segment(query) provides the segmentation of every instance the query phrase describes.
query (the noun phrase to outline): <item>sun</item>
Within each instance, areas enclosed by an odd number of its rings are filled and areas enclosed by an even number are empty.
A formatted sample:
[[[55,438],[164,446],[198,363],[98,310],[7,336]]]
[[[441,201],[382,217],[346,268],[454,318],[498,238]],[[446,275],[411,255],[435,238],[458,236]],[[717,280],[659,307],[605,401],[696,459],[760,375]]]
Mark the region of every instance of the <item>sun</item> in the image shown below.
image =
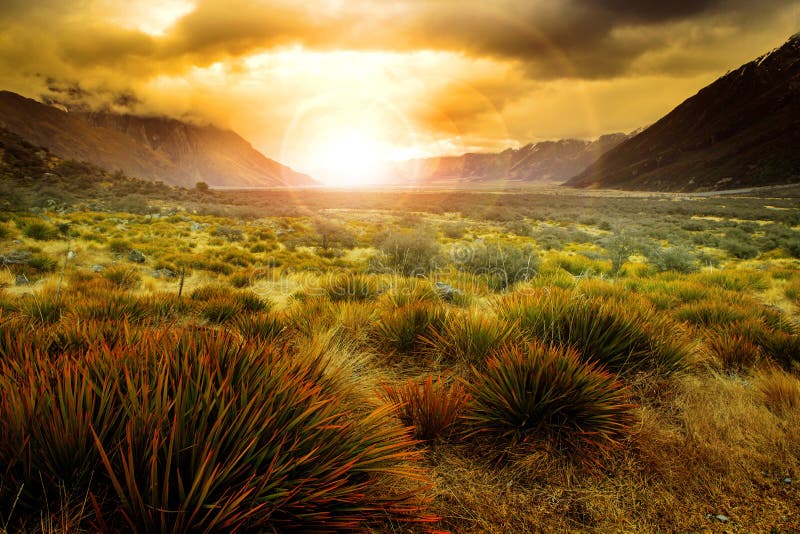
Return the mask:
[[[379,183],[383,181],[388,170],[388,155],[390,148],[373,132],[345,126],[328,131],[321,135],[315,136],[309,149],[310,159],[309,168],[312,176],[328,186],[345,187],[355,187]]]

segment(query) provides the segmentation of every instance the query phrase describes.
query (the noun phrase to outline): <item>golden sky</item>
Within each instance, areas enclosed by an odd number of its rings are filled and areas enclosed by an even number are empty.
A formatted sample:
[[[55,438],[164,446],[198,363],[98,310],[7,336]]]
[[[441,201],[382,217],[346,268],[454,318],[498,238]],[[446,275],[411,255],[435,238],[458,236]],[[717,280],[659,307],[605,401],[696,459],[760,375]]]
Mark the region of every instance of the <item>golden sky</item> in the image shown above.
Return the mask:
[[[780,44],[800,28],[800,1],[700,0],[657,1],[611,0],[169,0],[147,2],[130,0],[3,0],[0,4],[0,72],[3,87],[31,97],[61,101],[69,107],[109,107],[114,110],[208,121],[236,130],[268,156],[311,173],[338,159],[359,159],[359,171],[368,173],[383,160],[501,149],[539,140],[569,137],[589,138],[616,131],[629,131],[652,122],[713,79]]]

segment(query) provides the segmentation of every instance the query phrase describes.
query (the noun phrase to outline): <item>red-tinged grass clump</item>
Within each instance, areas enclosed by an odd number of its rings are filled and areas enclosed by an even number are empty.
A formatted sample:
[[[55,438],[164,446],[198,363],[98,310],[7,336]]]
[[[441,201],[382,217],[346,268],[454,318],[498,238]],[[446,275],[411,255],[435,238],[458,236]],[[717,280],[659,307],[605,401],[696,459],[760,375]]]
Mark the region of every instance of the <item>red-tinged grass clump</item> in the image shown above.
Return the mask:
[[[414,427],[414,434],[415,438],[426,441],[434,441],[446,438],[452,434],[469,397],[463,385],[457,382],[448,385],[441,377],[435,380],[432,376],[428,376],[420,383],[410,380],[400,385],[384,385],[384,399],[398,406],[398,417],[404,425]]]
[[[283,346],[244,342],[222,331],[190,329],[183,331],[155,331],[132,344],[95,347],[80,358],[39,354],[17,355],[15,367],[0,361],[0,414],[5,426],[0,438],[0,469],[3,474],[0,502],[5,518],[13,505],[18,518],[37,513],[38,506],[56,488],[66,488],[70,494],[90,494],[96,501],[96,523],[101,530],[151,532],[270,531],[327,531],[360,530],[381,525],[385,521],[428,520],[413,489],[423,479],[413,464],[420,454],[406,429],[392,423],[393,406],[357,414],[340,400],[342,396],[326,387],[318,359]]]
[[[731,371],[741,371],[756,367],[763,359],[763,353],[760,346],[749,340],[747,336],[729,328],[725,328],[719,331],[710,332],[706,338],[706,345],[709,352],[719,363],[725,369]]]
[[[523,446],[537,440],[550,440],[569,449],[583,451],[590,462],[597,461],[602,454],[618,446],[634,420],[633,410],[627,389],[618,382],[614,376],[592,363],[584,362],[575,349],[549,347],[536,342],[525,345],[509,345],[489,360],[485,369],[474,369],[474,378],[470,380],[468,391],[471,397],[464,419],[469,428],[468,436],[486,436],[506,445]]]

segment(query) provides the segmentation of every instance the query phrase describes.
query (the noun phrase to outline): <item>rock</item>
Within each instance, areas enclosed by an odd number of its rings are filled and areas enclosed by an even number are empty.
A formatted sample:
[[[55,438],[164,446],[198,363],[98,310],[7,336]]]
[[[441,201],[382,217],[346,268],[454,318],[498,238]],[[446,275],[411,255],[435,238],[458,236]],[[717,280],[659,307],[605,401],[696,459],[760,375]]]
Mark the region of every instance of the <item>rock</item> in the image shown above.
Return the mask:
[[[32,254],[30,252],[22,250],[17,250],[6,253],[0,254],[0,265],[26,264],[31,257]]]
[[[152,276],[156,278],[176,278],[178,274],[169,269],[164,268],[152,271]]]
[[[792,479],[788,477],[787,477],[782,481],[786,484],[790,484],[792,483]]]
[[[67,259],[70,260],[74,259],[76,255],[75,252],[70,250],[67,254]]]
[[[140,251],[136,249],[131,249],[127,256],[128,260],[137,263],[145,263],[146,259],[145,255]]]
[[[103,271],[104,270],[104,266],[95,264],[90,267],[93,272],[98,273]]]
[[[203,229],[203,225],[199,223],[195,222],[193,222],[190,227],[191,231],[195,232]]]
[[[462,293],[460,290],[449,285],[441,282],[436,282],[435,285],[437,291],[442,299],[446,301],[451,301],[457,296],[461,295]]]
[[[729,517],[723,514],[719,514],[715,516],[716,519],[722,523],[728,523],[729,521]]]

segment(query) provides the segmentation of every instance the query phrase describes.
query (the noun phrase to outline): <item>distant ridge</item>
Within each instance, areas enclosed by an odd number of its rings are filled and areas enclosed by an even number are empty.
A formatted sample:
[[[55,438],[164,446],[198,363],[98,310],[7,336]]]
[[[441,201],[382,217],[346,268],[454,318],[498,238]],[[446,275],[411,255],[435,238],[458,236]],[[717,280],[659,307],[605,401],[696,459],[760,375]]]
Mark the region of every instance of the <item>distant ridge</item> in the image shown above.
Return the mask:
[[[170,185],[191,186],[200,181],[216,186],[257,187],[307,185],[315,183],[311,177],[293,170],[264,156],[236,133],[213,126],[199,126],[173,119],[104,113],[67,112],[8,91],[0,91],[0,126],[36,145],[42,146],[64,158],[89,162],[109,170],[122,170],[128,175],[152,181],[162,181]]]
[[[517,149],[508,149],[499,153],[468,153],[463,155],[412,160],[399,166],[397,171],[398,181],[425,183],[445,182],[450,183],[519,182],[538,182],[561,183],[575,175],[606,152],[628,138],[625,133],[615,133],[602,136],[594,141],[570,139],[532,143]]]
[[[800,33],[793,36],[782,46],[726,74],[685,101],[664,117],[638,135],[617,146],[566,183],[572,187],[665,191],[721,190],[760,186],[800,183]]]

